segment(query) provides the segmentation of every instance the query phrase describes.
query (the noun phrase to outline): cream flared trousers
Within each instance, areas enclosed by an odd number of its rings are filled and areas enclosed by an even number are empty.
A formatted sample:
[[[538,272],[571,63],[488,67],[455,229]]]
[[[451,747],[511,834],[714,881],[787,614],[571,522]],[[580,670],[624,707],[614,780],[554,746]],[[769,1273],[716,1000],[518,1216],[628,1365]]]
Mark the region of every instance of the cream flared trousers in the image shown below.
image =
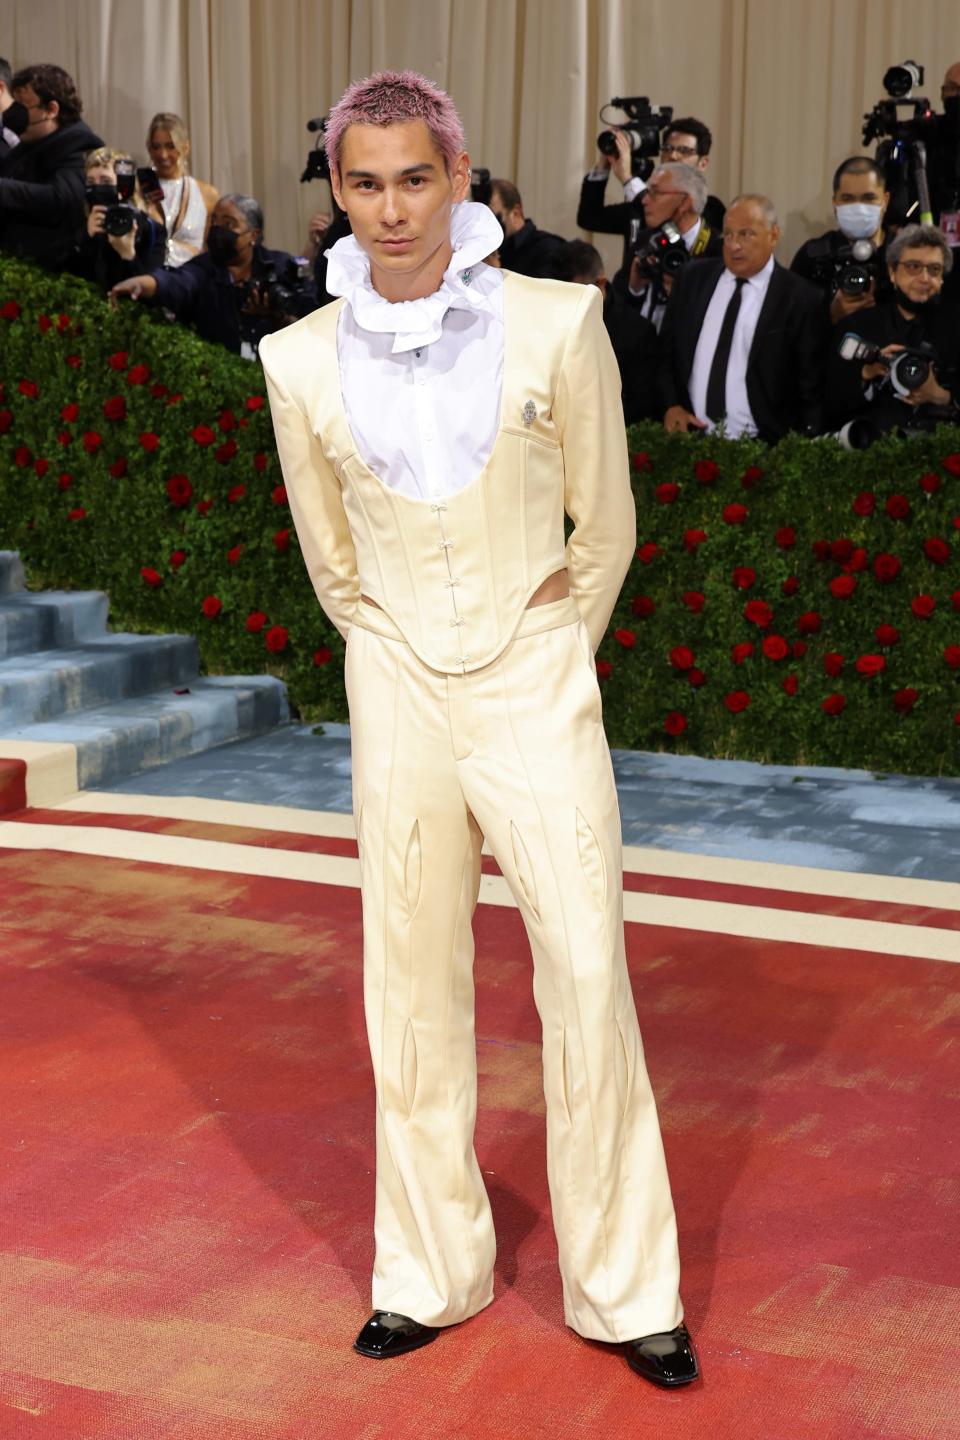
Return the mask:
[[[346,676],[351,721],[354,804],[361,864],[365,1013],[377,1093],[374,1306],[438,1326],[463,1321],[492,1300],[495,1239],[490,1208],[473,1147],[477,1097],[472,918],[479,892],[481,840],[485,836],[523,916],[532,951],[534,996],[542,1024],[549,1183],[568,1325],[586,1338],[617,1342],[671,1329],[682,1319],[676,1227],[662,1144],[624,955],[620,816],[590,644],[573,599],[527,609],[516,636],[498,659],[480,671],[458,677],[432,671],[415,656],[384,613],[362,602],[347,645]]]

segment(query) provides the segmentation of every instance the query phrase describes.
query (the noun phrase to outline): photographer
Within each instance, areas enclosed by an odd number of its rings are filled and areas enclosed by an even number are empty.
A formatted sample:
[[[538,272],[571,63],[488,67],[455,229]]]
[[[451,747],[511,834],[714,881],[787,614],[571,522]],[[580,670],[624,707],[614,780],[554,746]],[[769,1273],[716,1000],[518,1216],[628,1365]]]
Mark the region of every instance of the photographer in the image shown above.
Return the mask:
[[[889,298],[890,292],[885,255],[884,219],[890,199],[879,163],[867,156],[853,156],[841,163],[833,176],[833,205],[838,228],[805,243],[797,252],[790,267],[793,272],[817,285],[829,299],[829,316],[833,324],[875,304],[877,298]],[[862,256],[857,253],[861,247],[866,253]]]
[[[557,250],[565,243],[562,237],[539,229],[525,216],[520,192],[510,181],[494,178],[491,182],[491,197],[489,205],[504,232],[505,238],[498,251],[502,268],[535,278],[542,278],[551,275],[553,258]]]
[[[957,403],[960,356],[960,318],[956,309],[942,301],[943,280],[952,267],[953,255],[939,230],[931,225],[910,225],[901,230],[887,247],[887,265],[894,299],[880,302],[834,329],[826,373],[830,428],[836,430],[857,417],[867,418],[874,434],[896,429],[907,431],[932,428],[940,422],[956,423],[960,415]],[[855,341],[865,341],[875,353],[860,354]],[[908,364],[896,365],[898,353],[906,351]],[[846,359],[840,355],[841,343],[856,358]]]
[[[22,104],[14,100],[12,93],[12,68],[7,60],[0,56],[0,161],[17,146],[22,132],[28,122],[28,113]]]
[[[178,320],[193,324],[200,335],[250,359],[255,358],[261,337],[316,309],[315,293],[307,262],[300,263],[286,252],[262,246],[263,216],[259,203],[250,196],[234,194],[221,197],[215,206],[207,239],[207,251],[174,270],[160,269],[125,280],[114,286],[110,294],[155,302],[172,310]]]
[[[651,176],[641,200],[646,226],[639,234],[631,254],[629,271],[621,270],[614,278],[614,289],[638,303],[641,313],[659,330],[675,276],[689,259],[719,257],[722,253],[722,235],[713,231],[703,217],[707,196],[706,183],[701,172],[683,163],[673,163],[659,166]]]
[[[82,104],[72,78],[57,65],[36,65],[21,70],[12,78],[13,99],[23,107],[20,118],[25,120],[19,143],[0,160],[0,246],[14,254],[40,262],[50,268],[59,267],[73,254],[83,234],[86,217],[84,194],[84,157],[89,150],[102,147],[103,141],[80,119]]]
[[[164,229],[146,214],[136,180],[134,163],[131,157],[108,147],[90,152],[85,161],[86,200],[88,208],[86,232],[68,268],[104,289],[110,289],[122,280],[163,265],[166,238]]]

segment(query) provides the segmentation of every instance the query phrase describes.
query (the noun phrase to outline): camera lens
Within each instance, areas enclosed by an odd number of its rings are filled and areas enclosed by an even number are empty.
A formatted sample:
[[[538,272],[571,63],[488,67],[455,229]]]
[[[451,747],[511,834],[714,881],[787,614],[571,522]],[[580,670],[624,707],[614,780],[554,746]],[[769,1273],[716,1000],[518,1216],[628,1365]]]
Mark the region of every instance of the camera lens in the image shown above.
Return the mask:
[[[614,158],[618,154],[615,136],[613,130],[605,130],[598,135],[597,140],[598,148],[603,154]]]
[[[870,275],[867,269],[861,266],[852,265],[845,268],[839,279],[839,286],[843,293],[854,298],[862,296],[868,292],[870,284]]]
[[[890,368],[891,379],[894,385],[908,391],[914,391],[923,385],[930,373],[930,363],[925,357],[907,352],[894,360]]]

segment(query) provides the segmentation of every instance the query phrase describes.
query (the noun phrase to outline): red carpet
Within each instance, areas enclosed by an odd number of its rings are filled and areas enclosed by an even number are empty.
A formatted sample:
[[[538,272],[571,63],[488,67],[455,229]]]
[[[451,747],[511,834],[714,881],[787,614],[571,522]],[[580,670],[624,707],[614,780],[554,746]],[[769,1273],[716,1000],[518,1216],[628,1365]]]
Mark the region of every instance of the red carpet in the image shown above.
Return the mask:
[[[960,1180],[960,967],[944,962],[829,948],[832,913],[951,929],[949,913],[862,901],[821,909],[824,947],[629,924],[628,953],[678,1203],[687,1316],[700,1344],[704,1381],[683,1394],[661,1394],[632,1376],[619,1356],[564,1329],[546,1190],[537,1024],[522,926],[515,911],[484,904],[478,913],[479,1150],[501,1242],[495,1305],[417,1356],[380,1366],[352,1356],[348,1342],[367,1314],[372,1222],[372,1095],[360,1006],[360,902],[354,888],[77,855],[0,849],[0,1440],[443,1440],[447,1437],[665,1437],[696,1440],[949,1440],[960,1435],[960,1264],[956,1235]],[[198,837],[204,826],[143,820],[143,827]],[[799,897],[766,890],[758,904],[793,906]]]

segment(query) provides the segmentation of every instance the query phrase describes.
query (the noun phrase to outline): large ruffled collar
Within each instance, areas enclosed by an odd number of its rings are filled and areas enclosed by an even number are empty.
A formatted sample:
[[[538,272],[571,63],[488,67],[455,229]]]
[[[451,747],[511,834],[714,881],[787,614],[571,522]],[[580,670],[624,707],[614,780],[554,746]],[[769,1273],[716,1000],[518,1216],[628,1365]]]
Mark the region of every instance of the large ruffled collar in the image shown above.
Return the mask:
[[[369,258],[352,235],[340,239],[329,251],[325,285],[329,294],[345,297],[359,326],[368,331],[394,335],[393,354],[428,345],[441,337],[443,318],[450,308],[470,310],[489,307],[485,287],[476,285],[475,267],[503,243],[503,230],[487,205],[463,201],[454,207],[451,219],[452,258],[438,289],[428,296],[411,301],[391,302],[376,291],[371,280]]]

